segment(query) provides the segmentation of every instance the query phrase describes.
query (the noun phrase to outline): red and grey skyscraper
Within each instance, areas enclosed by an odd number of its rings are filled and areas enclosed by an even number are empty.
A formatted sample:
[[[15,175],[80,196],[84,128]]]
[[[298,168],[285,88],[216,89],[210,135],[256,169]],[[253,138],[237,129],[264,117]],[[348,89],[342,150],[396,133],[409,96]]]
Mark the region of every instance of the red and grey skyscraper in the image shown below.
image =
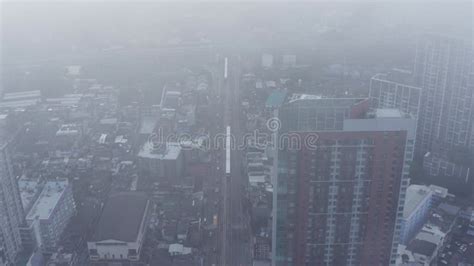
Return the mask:
[[[416,133],[416,120],[396,109],[381,109],[369,110],[368,99],[331,99],[306,95],[295,95],[279,109],[279,116],[281,121],[280,138],[289,133],[304,141],[308,135],[317,136],[316,147],[303,144],[297,149],[284,142],[277,149],[278,170],[274,178],[273,241],[273,266],[340,265],[390,265],[395,260],[406,189],[409,183],[409,165],[412,160]]]

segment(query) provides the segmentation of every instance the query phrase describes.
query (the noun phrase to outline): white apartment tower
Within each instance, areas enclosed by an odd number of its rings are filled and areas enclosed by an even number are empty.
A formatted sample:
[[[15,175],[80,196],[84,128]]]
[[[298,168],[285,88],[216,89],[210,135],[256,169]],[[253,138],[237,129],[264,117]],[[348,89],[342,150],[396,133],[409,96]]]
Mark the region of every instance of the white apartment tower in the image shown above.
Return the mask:
[[[417,46],[415,59],[414,74],[415,83],[422,88],[422,95],[417,132],[417,146],[418,154],[425,155],[424,168],[432,175],[440,175],[444,176],[457,175],[461,178],[470,171],[461,169],[463,165],[453,160],[453,152],[462,151],[468,147],[472,150],[474,146],[472,135],[474,104],[474,89],[472,64],[473,58],[471,41],[458,39],[450,37],[431,34],[427,34],[420,37]]]

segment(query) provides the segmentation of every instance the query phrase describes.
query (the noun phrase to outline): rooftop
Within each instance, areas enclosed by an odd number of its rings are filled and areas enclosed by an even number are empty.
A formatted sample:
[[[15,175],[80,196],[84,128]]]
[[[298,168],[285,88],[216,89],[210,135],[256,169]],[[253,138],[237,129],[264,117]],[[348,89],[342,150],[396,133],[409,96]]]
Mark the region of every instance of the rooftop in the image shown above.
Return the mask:
[[[3,101],[10,101],[23,99],[34,98],[40,98],[41,96],[41,92],[38,90],[33,90],[31,91],[25,91],[19,92],[5,93],[3,96]]]
[[[382,81],[395,83],[402,84],[406,86],[408,86],[422,90],[420,89],[422,88],[413,87],[414,83],[413,74],[411,71],[403,69],[394,68],[389,72],[385,74],[378,74],[373,77],[373,79]]]
[[[28,220],[33,220],[37,218],[41,220],[46,220],[48,219],[60,200],[69,183],[67,179],[61,179],[54,181],[48,181],[45,185],[41,193],[29,212],[26,218]]]
[[[33,200],[39,191],[39,183],[37,179],[30,179],[25,177],[21,177],[18,182],[21,199],[24,210],[28,210],[30,205],[31,205]]]
[[[163,108],[167,108],[176,109],[178,108],[180,104],[180,100],[181,94],[179,91],[166,91],[164,95],[164,99],[162,99],[161,105]]]
[[[191,140],[186,140],[180,141],[181,148],[182,147],[187,149],[191,148],[196,149],[204,149],[206,148],[204,145],[207,137],[203,136],[199,136],[201,137],[197,137]]]
[[[56,132],[56,136],[74,135],[75,135],[79,134],[79,130],[76,124],[65,124],[61,125],[60,129]]]
[[[37,104],[40,100],[39,98],[37,99],[31,99],[13,100],[5,101],[0,103],[0,108],[18,108],[30,106]]]
[[[283,104],[286,97],[287,93],[286,91],[275,91],[270,94],[266,101],[265,106],[268,107],[279,107]]]
[[[75,76],[80,75],[82,68],[80,65],[71,65],[66,67],[68,75],[71,75]]]
[[[157,123],[155,118],[150,116],[146,116],[141,119],[139,134],[152,134],[155,128]]]
[[[316,95],[304,94],[296,94],[296,93],[290,96],[289,102],[294,102],[300,100],[318,100],[324,98],[320,95]]]
[[[431,257],[435,250],[436,250],[437,246],[436,244],[429,242],[425,240],[413,239],[407,247],[407,251],[408,250],[414,253],[423,255]]]
[[[433,185],[429,185],[429,187],[433,192],[433,193],[439,197],[444,198],[446,198],[448,194],[448,189],[440,186]]]
[[[402,117],[402,113],[397,109],[390,109],[386,108],[388,109],[377,109],[375,110],[375,114],[377,118],[400,118]]]
[[[100,120],[100,124],[105,125],[113,125],[117,124],[118,120],[117,118],[105,118]]]
[[[407,131],[407,139],[415,139],[416,135],[416,120],[410,117],[374,117],[376,118],[364,119],[345,119],[343,122],[343,131],[352,131],[356,132],[365,131]]]
[[[192,253],[192,249],[188,247],[183,246],[182,244],[176,243],[170,245],[168,251],[170,254],[171,255],[187,255]]]
[[[94,241],[115,240],[127,242],[133,242],[137,239],[147,206],[148,200],[144,193],[132,192],[122,192],[117,194],[110,196],[104,207],[92,239]]]
[[[460,212],[460,208],[457,206],[455,206],[445,202],[442,202],[438,207],[438,209],[444,212],[449,215],[454,216],[455,216]]]
[[[416,235],[415,239],[423,240],[439,245],[441,244],[446,235],[438,226],[427,224],[428,225],[424,225],[420,232]]]
[[[405,203],[403,213],[404,218],[408,218],[419,205],[430,195],[431,191],[427,186],[419,185],[413,184],[415,185],[411,185],[407,188],[406,195]]]
[[[164,160],[176,160],[180,154],[181,150],[181,145],[178,143],[167,143],[161,144],[163,145],[158,148],[157,149],[157,144],[152,142],[153,141],[149,141],[145,143],[144,144],[138,154],[139,157],[146,158]]]
[[[317,108],[329,107],[350,108],[363,102],[368,101],[368,98],[358,98],[336,97],[327,97],[320,95],[294,93],[287,97],[286,103],[290,105],[296,103],[300,103],[304,105],[304,106],[309,105],[314,106],[314,101],[318,101]]]

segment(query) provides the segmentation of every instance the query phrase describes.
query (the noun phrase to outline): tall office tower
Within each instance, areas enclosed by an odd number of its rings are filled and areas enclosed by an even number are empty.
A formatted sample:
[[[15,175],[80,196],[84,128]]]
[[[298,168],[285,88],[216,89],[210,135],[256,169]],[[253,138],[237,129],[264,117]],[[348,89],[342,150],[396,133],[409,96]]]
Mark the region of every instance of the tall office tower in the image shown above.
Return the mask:
[[[420,37],[417,46],[414,70],[415,83],[422,88],[422,94],[421,107],[417,132],[418,136],[417,143],[417,153],[425,154],[429,151],[432,155],[448,159],[446,152],[461,147],[474,146],[474,143],[470,143],[474,105],[474,87],[472,67],[472,42],[443,36],[429,34]]]
[[[11,164],[9,157],[9,146],[8,137],[5,131],[7,118],[7,115],[0,115],[0,265],[2,262],[14,262],[15,258],[21,247],[21,241],[19,228],[23,221],[24,217],[17,181],[13,175]]]
[[[319,97],[294,97],[280,108],[281,129],[279,133],[279,139],[285,139],[287,134],[301,141],[303,145],[298,146],[282,140],[277,152],[278,168],[274,183],[273,214],[273,255],[272,262],[274,266],[357,265],[389,265],[395,262],[396,253],[403,214],[405,192],[409,182],[409,164],[412,160],[415,141],[416,120],[395,109],[377,109],[369,112],[367,99],[327,99]],[[317,137],[316,147],[308,144],[307,139],[313,139]]]
[[[393,69],[392,71],[386,74],[377,74],[371,79],[370,84],[369,99],[370,97],[372,106],[376,108],[391,108],[398,109],[403,112],[418,117],[421,100],[421,88],[414,85],[413,74],[409,71],[398,69]]]

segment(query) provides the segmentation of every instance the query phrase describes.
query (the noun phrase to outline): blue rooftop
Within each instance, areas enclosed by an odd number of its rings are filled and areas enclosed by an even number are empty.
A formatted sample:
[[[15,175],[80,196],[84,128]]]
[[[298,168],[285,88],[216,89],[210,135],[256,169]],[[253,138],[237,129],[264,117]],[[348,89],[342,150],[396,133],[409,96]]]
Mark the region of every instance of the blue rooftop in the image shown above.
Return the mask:
[[[279,107],[283,104],[286,97],[287,93],[286,91],[274,91],[267,99],[265,105],[268,108],[272,108]]]

